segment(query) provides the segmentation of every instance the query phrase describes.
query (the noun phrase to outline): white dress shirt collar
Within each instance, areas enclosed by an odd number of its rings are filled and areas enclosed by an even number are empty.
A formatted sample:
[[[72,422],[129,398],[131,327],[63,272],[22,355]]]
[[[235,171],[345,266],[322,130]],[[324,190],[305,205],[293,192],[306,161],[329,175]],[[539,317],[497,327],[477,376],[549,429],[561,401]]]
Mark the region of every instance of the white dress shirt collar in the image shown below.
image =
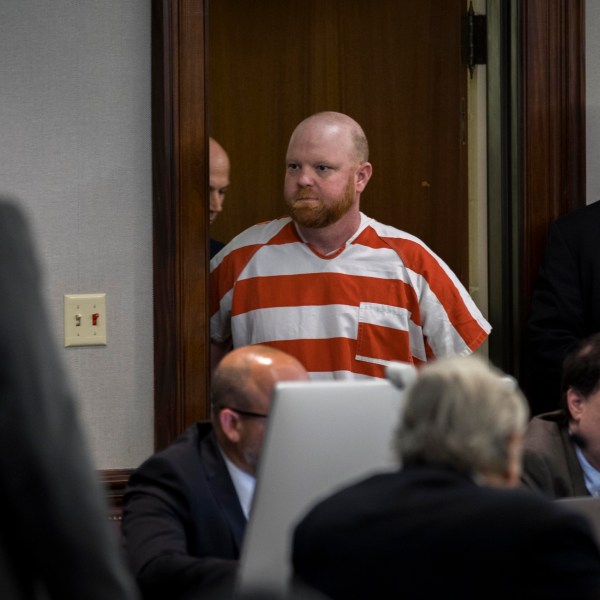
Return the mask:
[[[596,497],[600,496],[600,472],[590,464],[579,447],[575,446],[576,454],[584,474],[584,479],[586,487],[592,496]]]
[[[247,520],[249,518],[250,510],[255,487],[256,479],[251,475],[243,471],[232,462],[225,454],[220,447],[219,449],[224,459],[238,497],[243,512]]]

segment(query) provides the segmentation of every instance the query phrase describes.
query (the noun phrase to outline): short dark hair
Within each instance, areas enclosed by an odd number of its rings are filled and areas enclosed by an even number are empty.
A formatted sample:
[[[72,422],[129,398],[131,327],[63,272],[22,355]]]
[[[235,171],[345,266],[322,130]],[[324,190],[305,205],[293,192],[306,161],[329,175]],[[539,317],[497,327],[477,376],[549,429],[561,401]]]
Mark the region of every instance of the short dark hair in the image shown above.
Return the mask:
[[[566,393],[571,387],[583,396],[587,397],[598,390],[600,386],[600,333],[596,333],[586,338],[579,343],[575,349],[568,354],[563,363],[561,389],[563,402],[566,406]]]

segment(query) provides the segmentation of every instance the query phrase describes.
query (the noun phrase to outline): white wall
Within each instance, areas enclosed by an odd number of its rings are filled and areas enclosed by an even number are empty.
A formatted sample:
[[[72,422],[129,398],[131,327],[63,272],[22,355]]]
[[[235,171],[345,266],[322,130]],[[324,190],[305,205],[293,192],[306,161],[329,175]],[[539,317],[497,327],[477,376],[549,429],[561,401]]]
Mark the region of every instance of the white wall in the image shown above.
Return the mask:
[[[4,0],[0,1],[0,194],[14,196],[28,211],[43,263],[49,311],[56,331],[58,351],[63,355],[78,400],[98,469],[136,467],[152,450],[153,431],[151,166],[150,1],[140,0]],[[63,348],[63,293],[107,292],[107,347]]]
[[[587,157],[586,164],[586,195],[588,204],[600,199],[600,40],[598,33],[600,26],[600,2],[596,0],[587,0],[585,5],[586,67],[585,77],[586,81],[586,153]]]

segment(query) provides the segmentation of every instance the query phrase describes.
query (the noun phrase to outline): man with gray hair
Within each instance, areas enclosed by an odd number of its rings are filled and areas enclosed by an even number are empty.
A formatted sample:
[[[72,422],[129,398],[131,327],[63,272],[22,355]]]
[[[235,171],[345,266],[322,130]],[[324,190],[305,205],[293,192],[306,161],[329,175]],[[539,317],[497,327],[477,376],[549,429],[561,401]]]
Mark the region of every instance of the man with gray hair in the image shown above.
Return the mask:
[[[296,577],[335,599],[395,597],[422,598],[450,597],[473,598],[504,598],[516,595],[529,598],[600,598],[600,552],[585,518],[526,490],[517,489],[521,468],[521,446],[528,415],[527,405],[515,382],[476,357],[441,359],[424,367],[406,395],[406,402],[394,442],[402,470],[375,475],[342,490],[317,505],[299,524],[294,534],[293,561]]]

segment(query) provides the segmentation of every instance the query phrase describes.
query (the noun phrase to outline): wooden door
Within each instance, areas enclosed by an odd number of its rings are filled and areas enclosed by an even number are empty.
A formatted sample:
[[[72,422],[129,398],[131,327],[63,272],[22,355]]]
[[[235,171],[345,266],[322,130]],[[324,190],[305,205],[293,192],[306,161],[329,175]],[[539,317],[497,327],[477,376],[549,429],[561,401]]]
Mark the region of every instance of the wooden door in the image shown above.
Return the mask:
[[[363,126],[370,143],[374,174],[362,198],[362,210],[371,217],[419,236],[452,267],[464,284],[468,286],[468,254],[466,105],[467,71],[460,58],[460,20],[466,9],[465,0],[372,0],[310,0],[300,3],[289,0],[209,0],[208,22],[208,130],[229,152],[232,164],[231,185],[223,214],[213,227],[210,235],[225,242],[253,223],[281,216],[285,211],[282,196],[285,153],[290,134],[298,121],[319,110],[335,110],[349,114]]]
[[[230,81],[220,109],[204,68],[208,47],[204,34],[208,27],[207,0],[152,0],[153,104],[153,169],[155,408],[156,449],[170,443],[193,419],[208,415],[208,309],[206,301],[208,250],[207,148],[205,134],[206,97],[210,95],[213,135],[224,135],[235,150],[238,139],[241,154],[235,154],[234,179],[227,218],[222,217],[220,225],[232,223],[232,233],[246,225],[234,221],[237,214],[259,202],[258,186],[274,184],[273,199],[279,198],[283,173],[283,154],[290,130],[304,114],[284,121],[283,114],[298,98],[274,93],[298,80],[297,69],[303,73],[301,91],[312,91],[323,100],[335,95],[335,88],[326,77],[319,80],[324,89],[308,89],[310,69],[300,59],[290,65],[291,41],[266,53],[281,79],[264,90],[274,109],[255,138],[246,136],[258,111],[250,105],[229,117],[236,124],[228,134],[225,124],[216,122],[245,78],[262,76],[268,69],[242,72],[240,81]],[[488,12],[516,11],[514,31],[520,34],[513,40],[496,21],[488,37],[503,40],[519,56],[517,87],[513,78],[503,78],[495,94],[512,101],[522,127],[513,129],[505,125],[488,140],[488,155],[492,161],[503,154],[518,164],[515,201],[521,224],[512,231],[520,247],[515,278],[521,280],[526,290],[531,288],[549,221],[585,201],[584,0],[532,0],[520,1],[488,0]],[[519,355],[519,318],[515,318],[515,342],[502,336],[504,321],[493,320],[495,331],[489,341],[500,366],[515,374]],[[321,11],[326,15],[331,5],[324,0],[318,4],[304,1],[300,8],[285,4],[306,27],[295,35],[307,37]],[[529,305],[517,286],[511,285],[499,300],[498,315],[522,315]],[[464,255],[464,238],[454,234],[454,225],[440,221],[432,245],[460,273],[453,261],[439,245],[447,235]],[[394,153],[406,136],[388,135],[390,143],[377,150],[371,125],[358,116],[371,138],[374,158]],[[461,172],[445,191],[445,206],[456,211],[450,198],[457,187],[464,190],[464,148],[461,142],[456,151]],[[231,29],[212,30],[212,45],[217,37],[245,36],[241,29],[257,26],[255,22],[234,21]],[[385,126],[378,134],[384,137],[399,110],[396,96],[390,94],[384,104]],[[502,168],[497,187],[488,189],[489,201],[503,203],[492,196],[510,196],[512,187]],[[426,77],[430,88],[448,72],[429,73],[420,55],[413,67],[419,78]],[[365,117],[375,119],[382,100],[363,87],[359,95],[365,105],[375,104]],[[439,152],[439,172],[453,172],[455,154]],[[384,220],[395,204],[381,199],[383,217],[371,210],[375,202],[365,197],[365,210]],[[309,54],[314,72],[325,59],[320,47],[328,45],[323,39]],[[240,8],[251,3],[253,11],[264,4],[276,11],[279,3],[265,0],[254,3],[239,1]],[[511,242],[488,251],[503,252],[509,262],[514,260]],[[435,9],[460,11],[459,3],[439,0]],[[255,148],[250,168],[242,162],[244,147]],[[385,76],[376,60],[367,55],[361,61]],[[239,174],[251,168],[247,197]],[[242,64],[254,64],[257,59],[245,60],[258,49],[250,46],[242,57]],[[397,162],[390,169],[410,175],[409,165]],[[446,122],[445,113],[429,111],[432,121]],[[433,2],[415,2],[409,10],[422,11]],[[270,160],[263,160],[264,153],[277,144],[281,145]],[[402,97],[414,93],[406,81],[401,88]],[[510,152],[512,146],[525,149],[515,159]],[[378,175],[369,185],[370,198],[375,198],[374,190]],[[232,7],[232,0],[210,0],[212,9],[216,1]],[[394,65],[387,77],[393,82],[398,76]],[[442,19],[436,16],[440,36],[444,35]],[[260,202],[271,194],[268,190],[260,193]],[[259,219],[268,217],[268,211],[261,208]],[[426,30],[428,44],[436,33]],[[461,74],[452,80],[464,86]],[[417,89],[424,85],[421,78],[413,84]],[[441,131],[452,132],[453,121]],[[373,0],[368,7],[385,5]],[[490,271],[490,278],[504,278]],[[406,230],[412,226],[402,217]],[[352,12],[350,0],[343,4]],[[372,45],[379,48],[378,35]],[[273,168],[273,176],[262,171]],[[258,220],[252,214],[248,224]],[[379,163],[375,169],[385,172]],[[322,21],[321,28],[332,22]]]

